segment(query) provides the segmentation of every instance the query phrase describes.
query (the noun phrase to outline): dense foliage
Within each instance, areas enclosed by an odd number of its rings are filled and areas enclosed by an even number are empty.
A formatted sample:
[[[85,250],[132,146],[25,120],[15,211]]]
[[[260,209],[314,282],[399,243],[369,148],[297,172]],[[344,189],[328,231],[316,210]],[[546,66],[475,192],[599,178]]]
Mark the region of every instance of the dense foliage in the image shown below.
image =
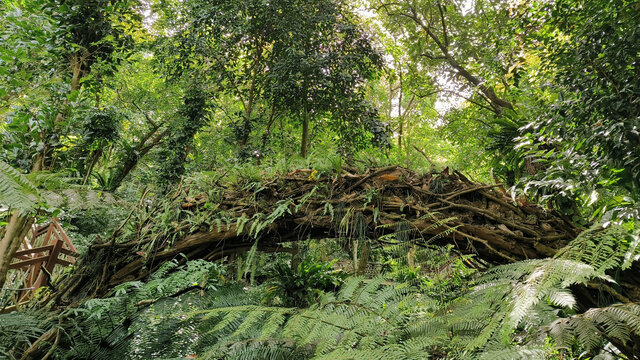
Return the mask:
[[[605,2],[571,1],[560,1],[549,5],[541,4],[534,16],[541,17],[537,21],[543,24],[536,39],[545,70],[549,72],[553,81],[552,90],[557,93],[557,100],[522,129],[523,135],[518,140],[518,146],[530,157],[544,166],[545,170],[532,178],[529,185],[545,197],[579,198],[589,193],[589,204],[599,203],[599,216],[611,210],[617,216],[630,219],[639,217],[636,201],[640,183],[640,165],[638,161],[640,150],[638,99],[640,94],[638,60],[640,48],[638,23],[640,19],[637,4],[624,1]],[[608,191],[615,191],[617,196],[611,196]]]
[[[223,359],[396,359],[588,359],[640,359],[639,263],[640,219],[640,4],[630,0],[125,0],[5,0],[0,2],[0,358],[19,359],[207,358]],[[29,274],[10,265],[18,261],[36,261],[21,251],[30,248],[32,224],[44,224],[56,217],[77,247],[80,263],[55,268],[28,300],[21,296]]]

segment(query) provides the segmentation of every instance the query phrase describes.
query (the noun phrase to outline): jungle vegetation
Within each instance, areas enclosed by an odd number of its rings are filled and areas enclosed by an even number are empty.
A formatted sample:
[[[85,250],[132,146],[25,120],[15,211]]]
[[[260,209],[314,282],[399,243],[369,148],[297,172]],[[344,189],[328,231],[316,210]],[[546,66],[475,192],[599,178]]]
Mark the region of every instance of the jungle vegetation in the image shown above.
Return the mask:
[[[640,2],[628,0],[5,0],[0,3],[0,359],[640,359]],[[54,220],[61,225],[77,249],[75,263],[42,271],[43,287],[27,288],[28,269],[11,266],[24,259],[32,231]]]

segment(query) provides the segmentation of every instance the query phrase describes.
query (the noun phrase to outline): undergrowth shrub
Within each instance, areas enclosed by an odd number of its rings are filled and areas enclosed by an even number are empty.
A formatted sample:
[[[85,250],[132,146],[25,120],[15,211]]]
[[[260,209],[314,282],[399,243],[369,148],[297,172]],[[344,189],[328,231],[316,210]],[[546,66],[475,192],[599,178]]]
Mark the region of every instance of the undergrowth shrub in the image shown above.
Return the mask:
[[[522,261],[489,268],[478,273],[467,267],[469,259],[462,256],[449,261],[449,274],[414,271],[402,278],[397,274],[365,278],[336,274],[330,264],[307,257],[297,266],[292,266],[283,256],[275,257],[264,283],[257,285],[225,280],[225,267],[202,260],[190,261],[181,266],[177,260],[166,263],[145,282],[135,281],[118,286],[107,298],[89,300],[80,306],[67,309],[61,314],[45,317],[25,312],[0,316],[0,354],[16,359],[42,333],[60,326],[62,336],[54,357],[70,359],[134,359],[195,357],[205,359],[415,359],[436,358],[459,359],[537,359],[604,358],[612,351],[632,360],[640,334],[640,311],[635,303],[615,304],[582,312],[571,287],[598,281],[613,288],[616,284],[609,272],[628,266],[628,260],[638,257],[637,236],[613,227],[600,227],[585,232],[552,258]]]
[[[333,263],[326,263],[315,260],[313,258],[307,257],[300,262],[297,266],[290,262],[280,259],[271,264],[265,271],[267,278],[267,295],[265,299],[267,303],[295,307],[308,307],[323,292],[330,291],[334,291],[341,285],[347,274],[340,271],[337,271],[332,268]]]

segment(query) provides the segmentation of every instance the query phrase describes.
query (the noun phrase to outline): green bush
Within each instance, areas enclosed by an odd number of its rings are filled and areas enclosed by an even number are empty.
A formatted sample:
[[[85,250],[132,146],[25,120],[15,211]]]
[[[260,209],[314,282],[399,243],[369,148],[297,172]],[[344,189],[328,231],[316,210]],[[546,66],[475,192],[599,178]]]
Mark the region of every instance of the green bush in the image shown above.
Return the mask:
[[[267,285],[269,287],[265,300],[269,303],[277,303],[289,307],[293,306],[298,307],[305,307],[314,302],[318,294],[322,292],[336,290],[342,283],[346,274],[332,269],[332,263],[319,262],[311,258],[305,258],[299,265],[295,267],[290,263],[280,260],[276,262],[264,272],[268,276]]]

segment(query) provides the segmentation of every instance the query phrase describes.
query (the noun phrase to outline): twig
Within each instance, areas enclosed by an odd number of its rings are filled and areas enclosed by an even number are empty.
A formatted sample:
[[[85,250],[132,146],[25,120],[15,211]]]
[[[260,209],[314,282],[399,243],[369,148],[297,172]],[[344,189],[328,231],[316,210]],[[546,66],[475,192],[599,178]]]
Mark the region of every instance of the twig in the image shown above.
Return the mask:
[[[412,144],[412,147],[416,150],[421,154],[422,154],[425,159],[435,168],[437,168],[437,166],[426,154],[423,150],[419,149],[416,145]]]
[[[396,169],[399,166],[395,165],[391,165],[393,166],[388,166],[377,170],[372,173],[368,174],[370,175],[365,176],[353,185],[349,187],[346,191],[348,193],[352,191],[352,190],[366,181],[372,177],[376,176],[385,172]]]

